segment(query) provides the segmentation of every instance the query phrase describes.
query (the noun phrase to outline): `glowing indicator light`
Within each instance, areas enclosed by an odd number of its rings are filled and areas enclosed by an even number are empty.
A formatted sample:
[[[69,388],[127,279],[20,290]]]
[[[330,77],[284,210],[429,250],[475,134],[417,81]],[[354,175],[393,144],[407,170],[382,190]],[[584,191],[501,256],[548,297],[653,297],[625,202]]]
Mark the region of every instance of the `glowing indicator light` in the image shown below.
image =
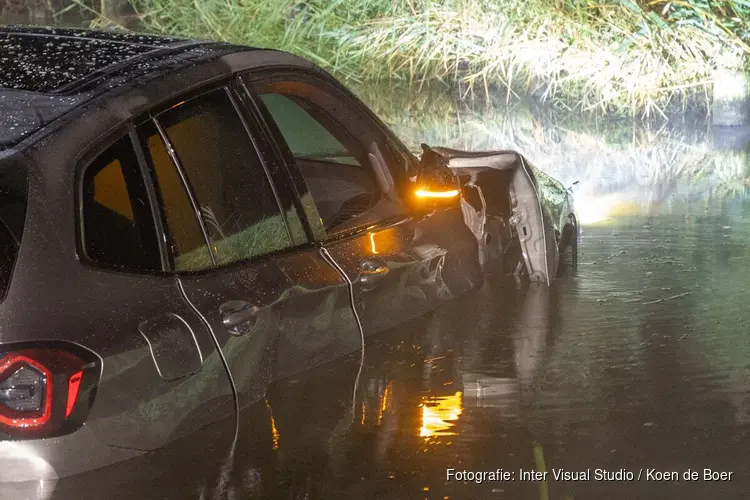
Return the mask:
[[[459,195],[459,190],[435,191],[424,189],[418,189],[414,194],[419,198],[439,198],[443,199],[455,197]]]

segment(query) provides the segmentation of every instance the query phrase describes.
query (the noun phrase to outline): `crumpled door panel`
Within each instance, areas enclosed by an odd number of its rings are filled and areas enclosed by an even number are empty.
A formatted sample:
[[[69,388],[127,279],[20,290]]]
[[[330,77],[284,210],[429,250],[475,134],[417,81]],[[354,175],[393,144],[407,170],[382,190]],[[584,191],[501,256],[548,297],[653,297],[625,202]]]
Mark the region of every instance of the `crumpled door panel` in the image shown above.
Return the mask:
[[[466,224],[472,231],[480,245],[480,260],[484,266],[504,255],[513,241],[502,241],[512,236],[520,247],[524,267],[529,280],[550,283],[556,274],[558,255],[554,225],[542,207],[539,188],[527,161],[522,155],[513,151],[494,151],[474,152],[422,145],[425,154],[421,165],[423,169],[449,169],[462,180],[462,210]]]

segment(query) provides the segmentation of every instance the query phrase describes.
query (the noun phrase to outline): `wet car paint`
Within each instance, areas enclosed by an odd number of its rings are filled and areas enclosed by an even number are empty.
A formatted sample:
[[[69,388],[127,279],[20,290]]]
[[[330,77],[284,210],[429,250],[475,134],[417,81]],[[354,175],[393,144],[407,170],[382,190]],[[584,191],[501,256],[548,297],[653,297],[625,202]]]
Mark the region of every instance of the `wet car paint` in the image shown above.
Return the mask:
[[[477,258],[478,250],[472,234],[463,223],[462,214],[458,209],[435,212],[427,216],[405,218],[381,228],[375,227],[364,234],[323,244],[332,257],[355,284],[355,303],[366,335],[375,334],[431,310],[477,286],[482,281]],[[373,285],[362,277],[370,271],[362,266],[374,259],[384,264],[384,269],[375,272],[383,273]]]
[[[15,57],[22,55],[20,45],[7,57],[0,59],[0,63],[11,68],[5,76],[10,79],[0,86],[0,106],[4,110],[0,117],[0,151],[21,146],[35,135],[39,138],[54,130],[51,124],[59,125],[80,114],[82,105],[102,95],[142,84],[169,71],[175,71],[195,63],[204,62],[221,55],[237,52],[236,46],[221,43],[189,42],[179,39],[162,38],[160,43],[153,42],[153,37],[136,35],[134,41],[127,35],[121,38],[119,33],[111,33],[117,43],[101,46],[94,52],[103,60],[97,63],[96,57],[77,61],[78,67],[71,71],[60,71],[63,92],[42,94],[34,92],[35,79],[27,81],[20,77],[16,78]],[[36,69],[30,73],[58,71],[61,43],[74,42],[79,48],[83,46],[79,41],[111,38],[109,33],[79,30],[51,29],[59,35],[49,36],[50,28],[2,27],[0,31],[8,38],[12,32],[22,31],[26,34],[41,32],[36,43],[42,47],[40,56],[35,61]],[[133,61],[133,57],[113,57],[112,50],[123,56],[122,49],[129,43],[136,43],[152,50],[142,52],[143,60]],[[101,64],[101,73],[92,72],[89,63]],[[74,45],[70,43],[62,53],[70,52]],[[117,61],[117,64],[105,65],[104,61]],[[135,56],[140,51],[136,50],[130,56]]]
[[[43,442],[19,442],[18,448],[39,473],[37,480],[55,480],[142,454],[216,423],[236,429],[233,389],[210,331],[181,298],[178,284],[172,276],[131,275],[94,267],[77,258],[75,198],[76,165],[85,160],[81,151],[96,150],[98,139],[107,137],[126,117],[140,114],[150,105],[172,99],[176,94],[217,77],[229,76],[230,70],[223,64],[186,65],[187,59],[173,56],[171,61],[134,68],[126,76],[114,74],[112,82],[120,92],[118,97],[70,111],[53,126],[27,137],[22,153],[11,156],[29,167],[29,198],[46,202],[29,205],[22,245],[8,294],[0,306],[3,322],[0,338],[5,346],[18,341],[39,341],[65,339],[87,347],[100,355],[104,367],[96,400],[84,428],[71,435]],[[194,335],[203,361],[199,372],[169,382],[160,376],[148,342],[137,326],[165,314],[175,314],[185,321]],[[183,67],[152,85],[131,90],[132,86],[116,86],[117,78],[131,78],[138,73],[148,75],[140,84],[171,66]],[[235,432],[222,435],[209,446],[223,451],[231,448]],[[1,454],[0,463],[6,471],[17,463],[17,455]],[[223,49],[218,52],[206,51],[197,56],[212,61]],[[0,488],[0,495],[17,498],[10,488]],[[23,483],[24,475],[3,480]],[[43,297],[41,304],[28,298]],[[45,491],[55,488],[47,483]]]
[[[101,356],[103,369],[96,399],[86,424],[88,430],[98,438],[100,444],[89,451],[94,456],[119,455],[117,449],[103,449],[105,444],[138,450],[156,449],[177,436],[190,434],[207,423],[233,416],[232,391],[210,335],[197,315],[183,301],[174,278],[167,276],[132,275],[94,267],[77,259],[74,194],[75,164],[79,158],[80,148],[72,138],[91,131],[89,122],[84,121],[79,127],[69,126],[57,140],[26,151],[26,159],[30,167],[29,198],[44,199],[45,203],[30,203],[27,210],[26,227],[12,282],[6,298],[0,306],[5,321],[1,335],[4,343],[34,340],[68,340],[87,347]],[[169,313],[179,316],[190,330],[203,361],[200,371],[186,378],[167,380],[160,376],[148,342],[138,329],[141,323]],[[55,452],[51,469],[61,476],[80,472],[89,460],[72,461]],[[39,314],[39,304],[28,297],[44,297],[43,314]],[[45,262],[44,267],[30,262]],[[99,126],[108,126],[105,118]]]

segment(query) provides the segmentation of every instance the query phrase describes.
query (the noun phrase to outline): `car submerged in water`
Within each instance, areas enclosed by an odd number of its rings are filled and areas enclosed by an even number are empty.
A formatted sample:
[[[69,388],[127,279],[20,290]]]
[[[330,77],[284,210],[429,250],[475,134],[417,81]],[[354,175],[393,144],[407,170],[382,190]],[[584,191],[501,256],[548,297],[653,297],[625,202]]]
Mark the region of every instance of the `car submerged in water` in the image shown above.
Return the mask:
[[[185,499],[206,477],[222,475],[223,457],[242,455],[257,433],[256,415],[268,416],[268,385],[365,348],[367,336],[401,326],[480,285],[484,269],[493,268],[533,281],[550,283],[561,268],[563,250],[571,246],[575,263],[578,229],[569,192],[514,151],[466,152],[426,146],[419,161],[378,118],[341,84],[311,63],[286,53],[221,43],[113,32],[11,26],[0,28],[0,301],[0,498],[78,498],[105,483],[109,497],[131,498],[135,483],[162,484],[168,469],[180,475],[185,491],[170,482],[168,494]],[[138,497],[164,498],[169,495],[155,486]]]

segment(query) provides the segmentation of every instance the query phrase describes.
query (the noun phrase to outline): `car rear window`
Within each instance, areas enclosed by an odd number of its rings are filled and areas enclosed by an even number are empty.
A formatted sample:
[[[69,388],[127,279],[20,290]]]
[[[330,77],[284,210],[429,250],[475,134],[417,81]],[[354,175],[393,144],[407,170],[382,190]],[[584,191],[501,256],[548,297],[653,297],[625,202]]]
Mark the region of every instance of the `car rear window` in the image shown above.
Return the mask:
[[[81,233],[84,252],[87,258],[99,264],[133,272],[161,270],[160,254],[148,197],[132,142],[126,135],[118,140],[86,167],[83,175],[81,195],[82,217]]]
[[[17,258],[24,226],[27,197],[27,171],[25,165],[20,161],[15,161],[9,158],[4,160],[0,157],[0,298],[4,298],[10,283],[13,268]]]

